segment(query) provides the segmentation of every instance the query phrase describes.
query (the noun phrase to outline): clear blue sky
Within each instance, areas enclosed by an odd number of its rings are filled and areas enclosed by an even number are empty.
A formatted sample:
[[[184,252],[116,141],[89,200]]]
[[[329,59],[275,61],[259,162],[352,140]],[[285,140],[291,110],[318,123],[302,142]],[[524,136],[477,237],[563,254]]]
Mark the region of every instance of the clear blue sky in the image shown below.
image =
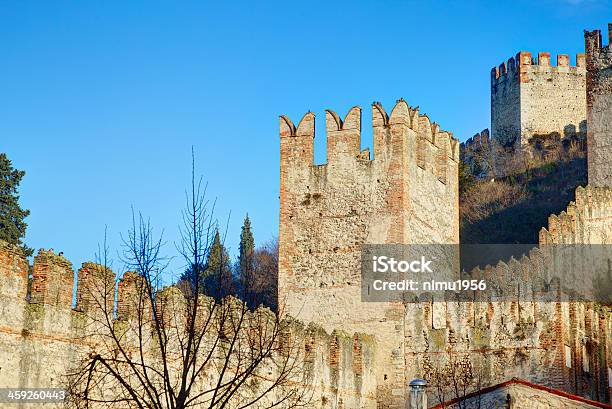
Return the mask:
[[[583,29],[604,29],[612,16],[610,1],[433,2],[325,1],[260,3],[255,2],[149,1],[118,2],[30,1],[0,1],[0,53],[0,150],[7,153],[17,168],[27,170],[21,188],[22,204],[31,210],[27,239],[29,246],[63,250],[76,267],[92,257],[107,224],[111,245],[118,245],[118,233],[127,229],[132,204],[165,231],[169,253],[177,236],[178,215],[184,202],[184,190],[189,181],[191,145],[196,148],[199,170],[209,182],[209,194],[218,198],[217,215],[224,220],[231,210],[227,244],[235,256],[242,220],[246,212],[251,216],[257,243],[278,234],[278,114],[288,114],[296,124],[307,109],[317,112],[317,162],[325,161],[324,108],[336,109],[342,117],[353,104],[365,107],[363,146],[371,146],[369,104],[378,99],[389,109],[401,96],[462,140],[489,126],[489,69],[521,50],[574,54],[583,50]]]

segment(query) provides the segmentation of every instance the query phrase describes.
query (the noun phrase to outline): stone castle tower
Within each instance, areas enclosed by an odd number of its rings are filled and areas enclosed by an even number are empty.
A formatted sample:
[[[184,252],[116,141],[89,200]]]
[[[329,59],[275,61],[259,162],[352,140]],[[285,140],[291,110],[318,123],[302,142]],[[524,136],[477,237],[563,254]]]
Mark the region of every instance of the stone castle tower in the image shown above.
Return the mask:
[[[612,24],[608,24],[608,31],[609,44],[603,48],[600,30],[585,33],[585,39],[587,75],[586,79],[588,116],[588,133],[587,137],[588,151],[588,180],[591,185],[612,187],[612,117],[611,113],[612,103]]]
[[[361,108],[353,107],[343,121],[334,111],[326,111],[327,164],[314,165],[313,158],[315,116],[308,112],[296,128],[286,116],[281,117],[280,227],[279,296],[290,314],[309,320],[316,319],[330,328],[355,327],[355,323],[346,320],[354,316],[361,303],[360,276],[360,252],[363,244],[459,243],[457,167],[458,159],[458,143],[451,134],[442,130],[426,116],[399,100],[389,116],[378,102],[373,104],[374,158],[370,158],[369,150],[360,151]],[[359,319],[364,324],[379,320],[379,306],[367,307]]]
[[[555,298],[525,302],[503,301],[456,302],[451,295],[440,302],[432,299],[410,305],[397,302],[368,303],[361,300],[360,275],[361,248],[366,244],[420,244],[459,243],[458,163],[459,142],[400,99],[388,116],[379,102],[372,105],[374,153],[360,149],[361,108],[353,107],[343,120],[333,111],[326,111],[327,164],[314,165],[315,115],[309,111],[296,126],[284,115],[280,119],[279,302],[285,312],[307,322],[312,320],[337,336],[341,333],[364,333],[375,337],[371,371],[378,408],[402,408],[405,403],[406,381],[429,372],[437,359],[450,348],[483,360],[492,384],[516,377],[606,402],[610,397],[610,312],[591,303],[563,302]],[[493,137],[485,131],[472,141],[481,148],[503,130],[512,130],[515,139],[524,145],[535,135],[583,136],[586,132],[587,88],[585,56],[579,54],[576,67],[570,66],[568,55],[560,55],[552,68],[549,53],[540,53],[537,65],[528,53],[521,53],[492,72],[492,101]],[[566,210],[549,218],[549,223],[540,230],[540,245],[519,260],[509,259],[473,272],[496,282],[515,283],[549,276],[554,269],[546,249],[549,244],[570,243],[609,244],[612,219],[612,195],[605,175],[591,186],[577,188],[575,202],[570,202]],[[593,93],[589,107],[601,106],[599,130],[589,140],[608,147],[610,103],[602,94],[610,91],[609,78],[600,68],[610,65],[609,52],[596,41],[597,68],[590,75]],[[612,156],[594,157],[588,171],[609,168]],[[351,359],[335,356],[332,361],[351,365]]]
[[[353,107],[343,120],[333,111],[326,111],[327,163],[319,166],[313,163],[315,115],[308,112],[296,128],[286,116],[280,117],[280,150],[279,301],[287,313],[307,322],[314,321],[329,331],[335,330],[370,333],[376,328],[379,355],[376,369],[378,395],[397,400],[397,407],[403,405],[405,363],[403,347],[404,327],[404,307],[398,303],[369,303],[361,301],[360,272],[361,250],[363,244],[459,243],[458,186],[458,141],[400,98],[389,116],[378,102],[372,105],[374,145],[373,160],[368,150],[360,151],[361,108]]]
[[[314,389],[312,408],[405,409],[406,381],[431,371],[439,357],[446,359],[450,347],[468,360],[454,361],[461,365],[480,364],[490,385],[516,377],[596,400],[612,402],[612,310],[597,303],[554,298],[516,300],[458,300],[451,294],[443,300],[426,299],[413,304],[361,302],[359,280],[361,247],[370,243],[457,243],[459,239],[458,168],[458,141],[400,99],[388,116],[380,103],[373,104],[374,155],[360,148],[361,108],[352,108],[343,120],[331,110],[326,112],[327,164],[314,165],[315,114],[308,112],[296,127],[287,117],[280,117],[280,193],[279,288],[281,309],[297,318],[280,344],[296,344],[302,353],[304,373],[299,379]],[[100,343],[98,338],[88,338],[87,319],[96,302],[90,290],[102,290],[111,311],[116,299],[116,323],[132,320],[138,275],[127,272],[115,287],[115,274],[92,263],[83,263],[75,282],[72,264],[62,256],[41,249],[31,268],[22,250],[0,241],[0,387],[37,388],[62,387],[71,367]],[[577,188],[574,200],[540,230],[540,245],[518,260],[513,258],[471,273],[492,278],[512,289],[513,283],[549,277],[556,266],[547,258],[546,247],[552,244],[612,244],[612,187],[610,183],[611,94],[610,47],[602,48],[600,32],[586,33],[589,136],[589,186]],[[162,298],[181,295],[177,287],[168,287]],[[485,133],[476,142],[481,148],[490,141]]]
[[[586,80],[585,55],[579,53],[576,57],[577,65],[571,67],[569,55],[563,54],[557,55],[557,65],[552,67],[550,53],[546,52],[539,52],[535,61],[530,52],[519,52],[516,56],[491,70],[491,130],[492,138],[503,146],[509,146],[518,140],[519,146],[525,146],[533,136],[557,136],[561,138],[586,135],[586,109],[585,92]]]

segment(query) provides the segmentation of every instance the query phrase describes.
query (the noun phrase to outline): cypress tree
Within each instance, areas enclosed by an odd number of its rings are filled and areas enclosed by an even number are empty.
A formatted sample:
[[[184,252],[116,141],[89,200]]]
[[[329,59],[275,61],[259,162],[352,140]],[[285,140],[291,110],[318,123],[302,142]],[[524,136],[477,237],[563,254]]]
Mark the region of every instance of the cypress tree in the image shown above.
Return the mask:
[[[240,283],[242,288],[243,297],[250,306],[254,301],[252,299],[254,295],[253,289],[254,255],[255,248],[253,235],[251,229],[251,223],[247,213],[243,224],[240,237],[238,266],[239,270]]]
[[[218,300],[226,296],[234,293],[234,286],[230,258],[226,248],[221,244],[220,235],[217,229],[211,246],[203,274],[203,283],[202,287],[205,293],[213,297]]]
[[[22,209],[19,204],[18,186],[26,172],[14,169],[11,162],[3,152],[0,156],[0,239],[17,246],[21,246],[28,256],[32,254],[32,250],[23,244],[22,240],[25,236],[27,225],[24,220],[31,212],[26,209]]]

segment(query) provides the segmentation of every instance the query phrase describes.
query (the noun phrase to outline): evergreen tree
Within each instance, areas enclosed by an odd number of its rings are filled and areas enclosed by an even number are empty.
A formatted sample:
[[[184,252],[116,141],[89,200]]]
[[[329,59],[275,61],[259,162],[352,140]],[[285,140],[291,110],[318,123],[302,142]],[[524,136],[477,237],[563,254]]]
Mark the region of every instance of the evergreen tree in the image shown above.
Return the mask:
[[[470,169],[469,165],[465,162],[462,159],[459,163],[459,167],[458,171],[459,175],[459,193],[463,193],[469,190],[473,186],[475,182],[475,178]]]
[[[254,296],[252,287],[254,270],[254,256],[255,248],[253,235],[251,229],[251,224],[247,213],[245,218],[240,237],[239,251],[238,270],[243,297],[246,302],[250,305],[254,304],[253,296]]]
[[[203,292],[208,295],[213,297],[218,300],[228,295],[235,293],[235,287],[233,278],[230,258],[227,250],[221,242],[219,233],[217,229],[203,272],[202,283]]]
[[[18,188],[21,180],[25,174],[25,172],[13,168],[11,161],[7,157],[3,152],[0,156],[0,239],[23,248],[27,255],[32,255],[32,250],[23,244],[22,240],[25,236],[27,225],[24,220],[30,213],[28,209],[22,209],[19,204],[19,199]]]
[[[201,264],[199,268],[195,268],[195,264],[190,266],[182,273],[176,285],[183,291],[188,291],[187,295],[191,296],[196,287],[199,287],[199,290],[202,294],[204,291],[204,274],[205,266]]]

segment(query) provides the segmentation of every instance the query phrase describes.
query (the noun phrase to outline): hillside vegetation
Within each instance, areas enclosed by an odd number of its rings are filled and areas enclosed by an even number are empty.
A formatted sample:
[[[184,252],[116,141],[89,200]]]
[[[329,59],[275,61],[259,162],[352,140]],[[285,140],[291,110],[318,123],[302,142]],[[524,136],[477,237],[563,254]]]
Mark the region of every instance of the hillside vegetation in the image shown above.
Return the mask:
[[[530,153],[511,152],[498,154],[497,165],[497,174],[503,174],[503,177],[488,177],[479,179],[469,173],[468,166],[463,166],[460,181],[460,238],[462,243],[469,244],[524,244],[537,243],[539,230],[547,225],[548,215],[561,213],[574,198],[575,189],[587,183],[587,164],[584,143],[573,141],[540,150],[535,150]]]

